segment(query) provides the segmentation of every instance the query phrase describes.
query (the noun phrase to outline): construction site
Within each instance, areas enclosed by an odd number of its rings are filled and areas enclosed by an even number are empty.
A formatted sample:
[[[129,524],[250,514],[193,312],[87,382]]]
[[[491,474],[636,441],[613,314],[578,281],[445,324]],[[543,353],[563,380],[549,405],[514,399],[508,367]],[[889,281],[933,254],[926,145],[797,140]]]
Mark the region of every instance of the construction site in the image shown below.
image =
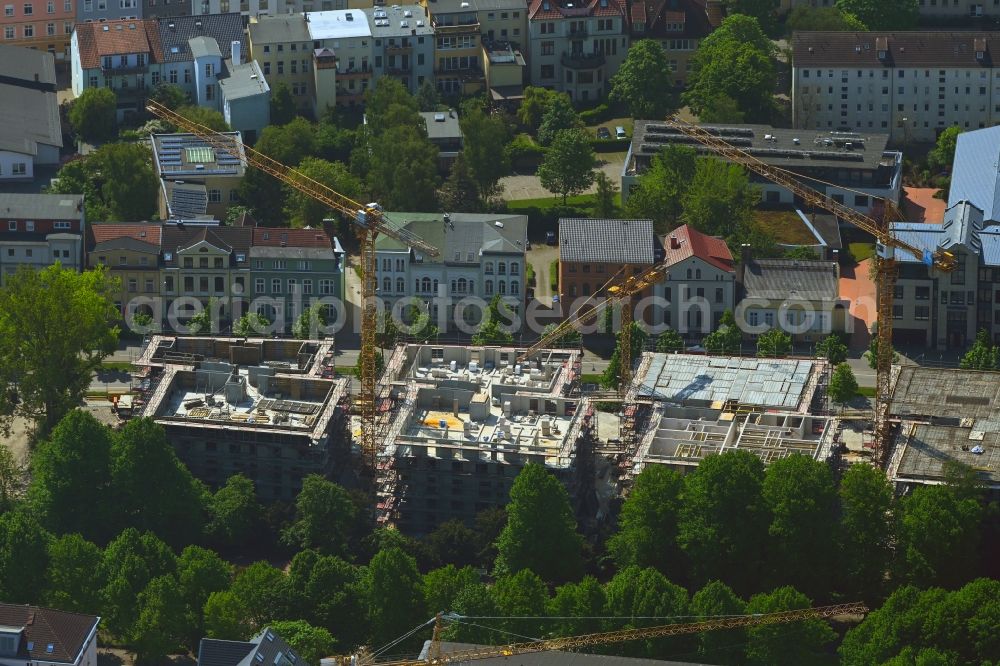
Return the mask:
[[[149,341],[136,363],[138,370],[132,392],[134,413],[151,418],[163,426],[178,456],[196,477],[216,488],[237,472],[254,481],[261,501],[293,500],[301,487],[303,477],[310,474],[330,475],[338,463],[347,464],[350,452],[348,425],[349,404],[348,379],[334,377],[332,341],[156,336]]]
[[[397,346],[387,361],[381,386],[392,406],[385,415],[385,446],[377,460],[378,521],[414,533],[426,533],[446,520],[459,519],[471,524],[479,510],[506,504],[513,479],[527,463],[544,465],[575,490],[580,450],[595,439],[593,409],[585,399],[570,397],[578,391],[580,352],[573,350],[546,350],[523,364],[518,362],[519,351],[512,348],[411,345]],[[574,492],[579,498],[589,493]]]
[[[995,494],[1000,493],[1000,373],[996,372],[903,366],[894,368],[895,381],[888,417],[898,426],[888,462],[887,475],[901,493],[918,484],[939,484],[946,481],[950,464],[958,464],[974,472],[979,483]]]

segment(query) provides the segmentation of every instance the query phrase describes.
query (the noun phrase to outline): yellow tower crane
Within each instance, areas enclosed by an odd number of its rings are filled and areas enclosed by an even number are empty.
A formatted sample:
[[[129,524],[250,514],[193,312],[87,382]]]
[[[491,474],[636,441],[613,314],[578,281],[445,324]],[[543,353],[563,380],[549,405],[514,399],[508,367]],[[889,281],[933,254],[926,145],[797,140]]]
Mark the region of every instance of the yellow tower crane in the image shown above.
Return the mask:
[[[376,663],[380,666],[422,666],[451,664],[483,659],[560,650],[573,650],[638,640],[647,640],[719,630],[734,629],[783,624],[810,619],[823,619],[838,616],[867,614],[868,609],[865,604],[858,602],[769,613],[721,617],[694,622],[669,624],[650,627],[611,631],[494,646],[486,646],[463,650],[441,655],[439,642],[441,623],[450,619],[461,620],[462,616],[451,614],[440,614],[426,624],[434,623],[434,633],[427,659],[378,661],[372,655],[363,653],[344,657],[335,657],[336,663],[345,666],[368,666]]]
[[[769,165],[745,151],[729,143],[719,134],[674,116],[666,120],[667,126],[696,141],[712,152],[790,191],[808,206],[823,209],[873,236],[877,243],[876,260],[877,264],[876,297],[877,318],[876,395],[874,430],[874,459],[878,463],[887,452],[889,432],[888,411],[891,387],[893,300],[897,270],[895,251],[900,250],[910,254],[932,268],[945,272],[953,271],[957,261],[952,253],[941,250],[932,251],[917,247],[895,236],[890,228],[890,213],[896,209],[893,203],[885,200],[885,216],[879,221],[861,213],[802,183],[797,175],[783,169]]]
[[[439,250],[407,230],[393,225],[387,220],[378,204],[361,204],[339,193],[296,169],[283,164],[244,144],[234,137],[220,133],[180,115],[154,100],[148,100],[146,108],[152,114],[201,139],[216,149],[224,152],[268,174],[353,220],[357,226],[361,255],[362,302],[361,307],[360,393],[354,406],[361,419],[361,438],[360,447],[368,469],[373,469],[379,445],[378,438],[377,372],[376,367],[378,318],[375,243],[379,234],[389,236],[428,256],[439,256]]]

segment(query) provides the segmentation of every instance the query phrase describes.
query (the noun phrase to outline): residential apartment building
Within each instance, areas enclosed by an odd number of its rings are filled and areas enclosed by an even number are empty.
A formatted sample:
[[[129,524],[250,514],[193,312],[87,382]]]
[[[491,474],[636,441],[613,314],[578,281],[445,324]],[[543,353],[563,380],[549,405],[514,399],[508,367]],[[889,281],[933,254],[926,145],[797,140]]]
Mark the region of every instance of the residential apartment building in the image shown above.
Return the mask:
[[[602,99],[610,88],[610,79],[622,64],[628,51],[627,18],[624,0],[586,0],[582,3],[563,0],[532,0],[529,9],[529,60],[532,85],[550,88],[565,92],[575,101],[590,101]]]
[[[474,0],[478,11],[477,16],[480,23],[484,44],[508,43],[519,49],[528,47],[528,5],[527,0]]]
[[[156,322],[162,322],[165,313],[160,297],[163,284],[161,278],[161,225],[157,223],[124,224],[120,223],[96,223],[87,227],[86,267],[91,270],[104,265],[111,275],[120,281],[120,290],[115,299],[116,307],[123,317],[140,312],[149,315]]]
[[[735,316],[747,339],[752,339],[772,328],[778,328],[790,335],[794,343],[816,343],[832,332],[853,332],[848,327],[847,313],[850,302],[841,300],[839,288],[839,264],[831,261],[774,259],[756,259],[751,256],[749,246],[744,246],[737,274],[738,301]]]
[[[0,45],[0,60],[3,64],[3,73],[0,79],[0,135],[0,182],[19,180],[29,181],[35,177],[35,167],[57,167],[60,162],[60,150],[63,144],[61,124],[57,99],[54,60],[51,54],[20,47]]]
[[[191,0],[191,14],[199,15],[223,14],[233,12],[237,12],[246,17],[255,17],[284,14],[287,10],[286,0]]]
[[[245,166],[242,160],[212,146],[191,134],[153,134],[150,139],[157,176],[160,180],[159,203],[159,214],[161,219],[206,219],[224,220],[229,206],[238,200],[238,191],[245,173]],[[240,132],[231,132],[224,135],[231,137],[242,151]]]
[[[0,27],[6,44],[20,46],[50,53],[59,64],[68,61],[70,52],[69,45],[76,14],[74,0],[33,0],[23,1],[7,0],[3,5],[3,13],[0,17]]]
[[[195,304],[185,301],[195,297],[204,308],[212,298],[217,302],[222,320],[233,321],[247,312],[246,296],[250,288],[250,269],[249,250],[252,243],[253,229],[176,222],[164,224],[161,234],[162,267],[161,276],[165,313],[169,318],[172,314],[180,321],[185,321],[196,313]],[[182,302],[174,304],[176,300],[183,297]]]
[[[901,239],[922,248],[946,250],[955,255],[957,269],[947,274],[933,271],[921,259],[901,251],[895,252],[899,267],[893,306],[893,333],[896,344],[911,344],[936,349],[962,349],[973,341],[978,330],[985,329],[994,341],[1000,342],[1000,226],[985,224],[983,210],[966,200],[950,205],[941,224],[897,223],[893,225],[894,233]]]
[[[76,0],[76,23],[101,23],[111,21],[127,19],[133,20],[144,18],[144,4],[139,0]],[[189,13],[190,10],[190,0],[181,3]]]
[[[734,309],[736,268],[732,255],[724,240],[704,234],[687,225],[681,225],[661,240],[665,258],[663,262],[669,269],[662,280],[654,285],[653,294],[662,299],[658,309],[662,308],[662,316],[658,323],[665,324],[686,337],[699,338],[718,327],[722,315],[725,311]]]
[[[434,81],[435,45],[434,30],[423,6],[415,5],[387,5],[365,9],[373,34],[373,56],[372,60],[374,76],[390,76],[400,81],[411,93],[415,93],[423,81]]]
[[[943,129],[952,125],[967,129],[983,128],[1000,122],[1000,68],[994,68],[993,53],[1000,53],[1000,40],[994,32],[927,32],[888,33],[824,32],[796,32],[792,39],[793,60],[792,87],[794,128],[844,131],[889,132],[891,140],[905,144],[909,142],[932,142]]]
[[[336,237],[331,239],[323,230],[309,229],[276,229],[259,227],[253,229],[252,245],[250,249],[253,299],[259,302],[258,312],[273,322],[277,321],[278,313],[283,312],[285,330],[290,330],[303,310],[323,300],[326,323],[331,326],[346,314],[335,306],[334,299],[345,304],[344,251]]]
[[[633,39],[652,39],[660,43],[666,53],[668,66],[676,88],[683,88],[691,71],[691,59],[702,39],[710,34],[715,26],[711,21],[708,4],[703,0],[642,0],[630,3],[630,34]]]
[[[846,132],[795,130],[758,125],[702,125],[703,129],[718,136],[769,165],[788,170],[802,177],[813,187],[841,203],[867,214],[881,214],[881,205],[876,199],[887,199],[898,205],[902,183],[902,152],[887,150],[888,135]],[[666,145],[687,145],[701,154],[716,154],[674,128],[655,121],[635,121],[631,144],[622,170],[621,186],[623,203],[627,201],[640,176],[648,169],[652,160]],[[770,205],[798,205],[792,192],[756,174],[750,174],[751,181],[760,189],[763,202]]]
[[[71,83],[74,96],[79,97],[85,88],[106,87],[114,91],[118,99],[118,115],[120,120],[128,114],[140,111],[147,93],[162,80],[174,83],[179,80],[175,72],[173,80],[161,76],[161,67],[164,57],[158,24],[155,20],[109,20],[105,22],[79,23],[73,33],[71,44]]]
[[[101,617],[23,604],[0,603],[0,657],[9,666],[96,666],[97,660],[98,627]]]
[[[426,5],[435,34],[435,73],[437,89],[445,96],[454,96],[476,93],[483,88],[485,81],[481,62],[483,41],[477,9],[469,2],[445,2],[439,0]]]
[[[180,86],[195,104],[221,111],[221,98],[218,87],[218,80],[226,75],[222,54],[235,65],[242,64],[243,56],[247,51],[243,17],[238,13],[175,17],[156,21],[163,55],[161,73],[153,75],[153,87],[162,81]]]
[[[443,215],[428,213],[385,213],[389,219],[398,220],[400,225],[441,250],[438,257],[425,256],[406,245],[387,236],[380,236],[376,242],[379,295],[388,306],[401,299],[419,298],[430,308],[431,315],[443,332],[453,329],[456,319],[456,303],[467,297],[477,297],[487,302],[499,293],[514,311],[523,313],[525,301],[525,252],[527,244],[527,217],[523,215],[507,215],[456,213]],[[467,324],[479,322],[479,311],[475,308],[458,308]]]
[[[165,18],[190,15],[192,12],[192,5],[191,0],[146,0],[143,10],[143,18]]]
[[[85,228],[85,219],[82,195],[0,193],[0,283],[5,283],[8,276],[14,273],[21,267],[40,269],[58,262],[64,267],[79,271],[83,261],[83,236]]]
[[[372,33],[367,14],[361,10],[334,10],[314,12],[308,15],[308,31],[316,51],[327,49],[336,57],[336,105],[362,104],[365,92],[372,84],[373,69],[371,64],[373,56]]]
[[[438,161],[439,167],[443,172],[447,172],[463,147],[464,141],[457,113],[453,109],[446,112],[420,112],[426,127],[428,140],[439,148]]]
[[[612,219],[559,219],[559,293],[564,313],[568,315],[586,307],[585,302],[595,296],[607,296],[604,286],[610,281],[614,284],[631,276],[640,274],[664,259],[662,244],[653,231],[652,220]],[[654,314],[654,308],[647,308],[636,316],[647,322],[659,321],[659,316]],[[654,293],[650,287],[631,298],[633,306]]]
[[[302,13],[273,16],[264,16],[250,22],[247,28],[250,58],[258,63],[266,80],[271,87],[284,83],[288,88],[297,107],[302,111],[312,111],[315,92],[312,86],[312,72],[313,46],[307,23]]]

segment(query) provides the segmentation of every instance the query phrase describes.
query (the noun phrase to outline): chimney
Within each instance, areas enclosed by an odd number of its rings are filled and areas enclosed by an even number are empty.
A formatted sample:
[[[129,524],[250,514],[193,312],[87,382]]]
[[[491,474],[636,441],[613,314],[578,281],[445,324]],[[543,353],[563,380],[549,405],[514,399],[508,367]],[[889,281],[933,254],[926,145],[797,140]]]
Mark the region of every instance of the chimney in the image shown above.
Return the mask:
[[[669,239],[670,248],[675,250],[680,248],[680,242],[676,235],[672,234]]]
[[[237,40],[233,40],[231,43],[231,58],[234,65],[238,65],[241,64],[241,42]]]
[[[749,244],[742,244],[740,247],[740,261],[736,273],[736,284],[738,291],[741,290],[744,282],[746,267],[752,258],[751,247]]]

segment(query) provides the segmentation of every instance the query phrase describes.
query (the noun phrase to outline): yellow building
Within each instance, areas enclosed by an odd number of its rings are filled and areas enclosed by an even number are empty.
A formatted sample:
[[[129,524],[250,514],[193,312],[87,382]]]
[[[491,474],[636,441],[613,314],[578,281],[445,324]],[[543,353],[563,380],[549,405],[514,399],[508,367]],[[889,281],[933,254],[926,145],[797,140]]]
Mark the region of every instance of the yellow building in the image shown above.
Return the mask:
[[[245,171],[243,161],[215,148],[193,135],[183,134],[153,134],[151,140],[157,174],[160,179],[159,214],[161,219],[210,219],[224,220],[229,206],[238,201],[238,193]],[[230,132],[225,134],[240,142],[240,132]]]
[[[127,311],[140,312],[150,315],[157,322],[161,320],[163,312],[158,298],[160,294],[160,270],[161,226],[157,223],[124,224],[120,223],[95,223],[87,226],[86,266],[91,269],[102,265],[107,267],[111,276],[120,280],[121,289],[116,298],[116,306],[124,318]]]
[[[491,49],[484,45],[483,50],[483,58],[487,85],[492,99],[497,102],[505,102],[516,103],[523,99],[523,88],[524,72],[526,64],[521,52],[508,45],[501,47],[495,46]]]
[[[256,60],[272,90],[280,83],[286,84],[297,107],[304,111],[313,111],[315,93],[312,70],[313,50],[307,22],[302,13],[275,16],[263,16],[250,22],[248,26],[249,44],[251,59]]]

